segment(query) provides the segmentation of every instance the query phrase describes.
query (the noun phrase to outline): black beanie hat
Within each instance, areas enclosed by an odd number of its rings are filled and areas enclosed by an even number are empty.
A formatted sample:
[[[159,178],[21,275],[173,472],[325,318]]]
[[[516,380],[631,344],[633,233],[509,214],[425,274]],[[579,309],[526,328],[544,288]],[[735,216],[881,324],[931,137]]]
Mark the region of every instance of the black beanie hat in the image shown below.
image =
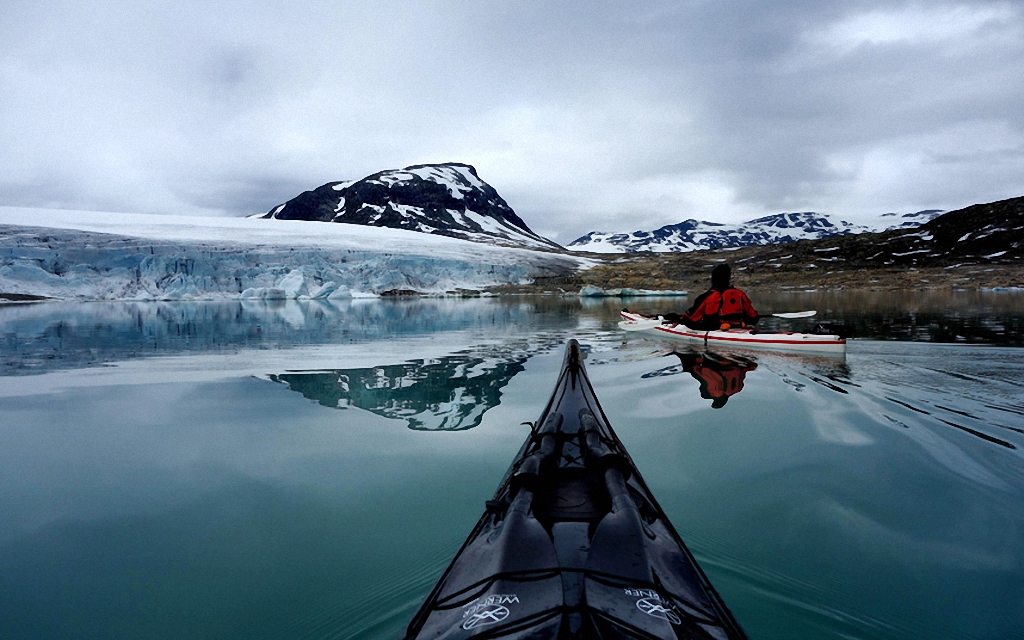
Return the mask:
[[[712,289],[719,290],[723,290],[730,287],[731,273],[731,269],[728,264],[722,263],[713,268],[711,275],[712,283]]]

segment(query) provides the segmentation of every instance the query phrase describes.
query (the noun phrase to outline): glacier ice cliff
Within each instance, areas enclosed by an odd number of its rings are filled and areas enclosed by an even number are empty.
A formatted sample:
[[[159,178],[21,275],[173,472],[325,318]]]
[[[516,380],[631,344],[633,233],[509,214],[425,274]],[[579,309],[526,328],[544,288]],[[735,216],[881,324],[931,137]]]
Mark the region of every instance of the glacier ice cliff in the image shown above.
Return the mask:
[[[85,229],[6,225],[0,216],[0,293],[32,295],[64,299],[125,300],[172,300],[245,298],[272,299],[341,297],[394,290],[440,293],[457,289],[481,289],[502,284],[528,282],[538,277],[562,275],[576,271],[582,264],[578,259],[551,253],[504,248],[399,230],[362,227],[355,241],[328,234],[318,241],[314,230],[292,237],[286,232],[272,239],[231,233],[235,227],[213,229],[211,241],[200,240],[204,228],[177,231],[166,225],[155,233],[114,226],[115,234]],[[414,242],[416,236],[431,240],[422,244]],[[225,240],[236,234],[242,241]],[[269,221],[245,221],[252,225]]]

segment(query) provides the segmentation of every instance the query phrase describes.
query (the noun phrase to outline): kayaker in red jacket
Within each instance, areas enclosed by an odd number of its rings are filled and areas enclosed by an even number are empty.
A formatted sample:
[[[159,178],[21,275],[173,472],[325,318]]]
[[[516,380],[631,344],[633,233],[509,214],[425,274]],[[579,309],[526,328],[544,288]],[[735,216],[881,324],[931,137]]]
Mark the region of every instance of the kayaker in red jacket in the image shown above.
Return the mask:
[[[758,321],[759,316],[745,293],[731,286],[731,269],[728,264],[723,263],[714,268],[711,275],[712,281],[711,289],[699,296],[691,307],[680,317],[680,321],[689,328],[701,330],[724,330],[729,328],[754,326]]]

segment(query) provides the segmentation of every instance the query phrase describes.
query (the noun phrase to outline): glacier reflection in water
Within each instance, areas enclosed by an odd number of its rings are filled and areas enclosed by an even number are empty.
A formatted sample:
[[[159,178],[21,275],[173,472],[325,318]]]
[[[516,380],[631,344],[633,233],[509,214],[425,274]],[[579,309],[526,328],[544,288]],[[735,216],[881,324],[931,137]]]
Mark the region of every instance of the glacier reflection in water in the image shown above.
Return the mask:
[[[453,340],[454,346],[507,330],[510,336],[521,335],[524,329],[561,332],[579,325],[572,303],[550,305],[547,313],[537,314],[538,302],[487,298],[463,300],[430,298],[401,300],[192,302],[56,302],[36,304],[0,305],[0,375],[32,374],[60,369],[88,368],[111,362],[167,355],[229,353],[245,350],[284,349],[322,345],[355,344],[458,332],[470,332]]]

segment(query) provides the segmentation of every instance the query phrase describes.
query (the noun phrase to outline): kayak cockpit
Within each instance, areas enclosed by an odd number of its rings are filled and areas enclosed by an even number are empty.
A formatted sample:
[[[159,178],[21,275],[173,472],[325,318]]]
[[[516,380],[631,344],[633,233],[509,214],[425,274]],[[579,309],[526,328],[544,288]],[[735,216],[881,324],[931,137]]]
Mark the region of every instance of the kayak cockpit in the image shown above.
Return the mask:
[[[574,339],[569,345],[555,391],[474,530],[408,628],[406,638],[466,638],[474,636],[512,638],[712,638],[724,640],[746,637],[654,500],[600,407],[584,368],[579,346]]]

